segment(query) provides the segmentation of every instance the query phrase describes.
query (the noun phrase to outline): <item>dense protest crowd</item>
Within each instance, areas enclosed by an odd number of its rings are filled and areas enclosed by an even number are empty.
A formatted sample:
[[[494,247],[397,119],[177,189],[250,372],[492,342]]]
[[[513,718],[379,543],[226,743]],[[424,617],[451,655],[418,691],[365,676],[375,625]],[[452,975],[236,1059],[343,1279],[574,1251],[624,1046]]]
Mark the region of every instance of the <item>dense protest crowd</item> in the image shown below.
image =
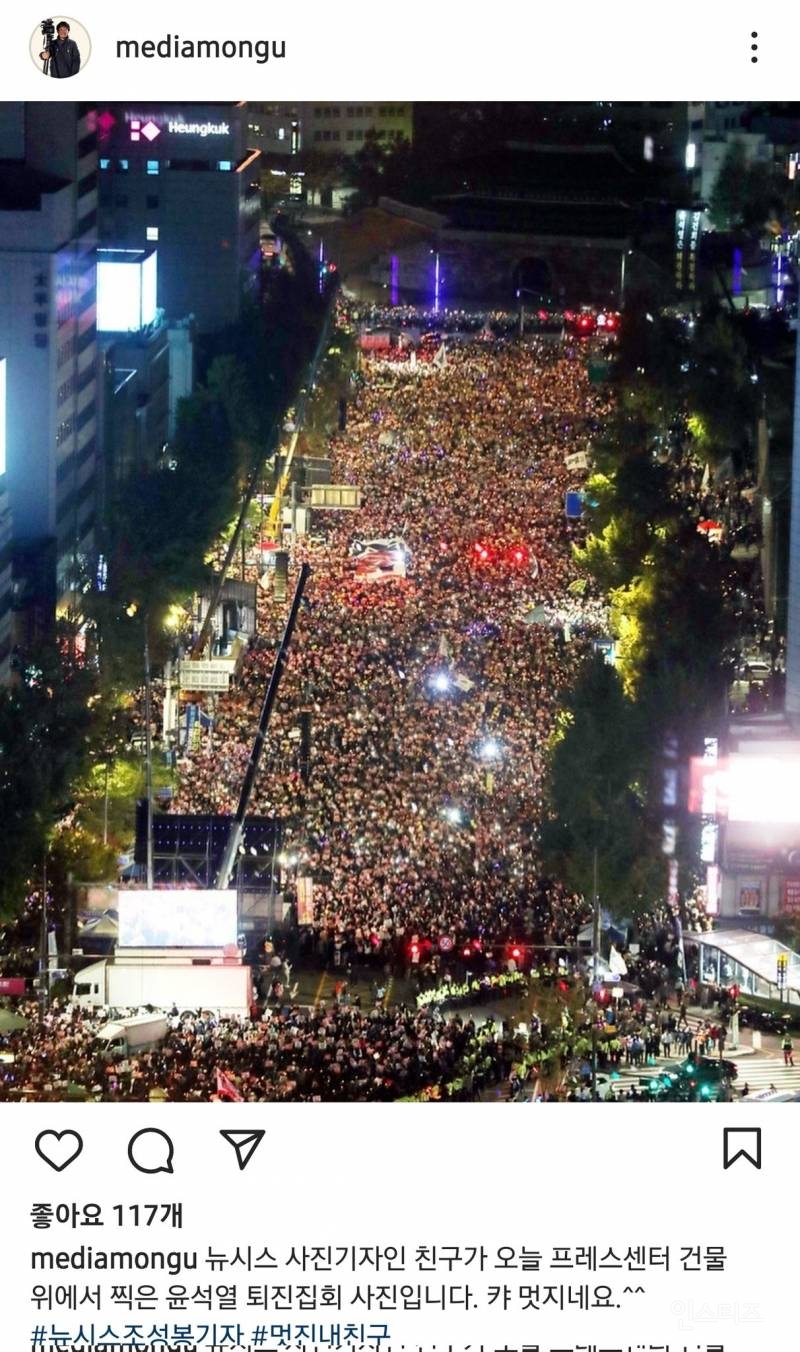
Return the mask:
[[[477,1097],[483,1089],[508,1076],[521,1048],[508,1026],[499,1031],[492,1021],[478,1027],[471,1017],[440,1017],[376,1005],[370,1012],[347,1007],[291,1008],[271,1011],[257,1021],[215,1017],[207,1013],[171,1020],[172,1027],[161,1047],[109,1059],[97,1034],[108,1017],[56,1006],[48,1012],[42,1026],[21,1032],[0,1036],[4,1050],[0,1068],[0,1101],[51,1100],[83,1096],[105,1101],[140,1101],[157,1096],[175,1102],[220,1100],[269,1101],[391,1101],[433,1089],[452,1099]]]
[[[581,486],[564,457],[586,447],[609,409],[608,393],[588,384],[584,353],[538,339],[522,345],[482,336],[448,351],[445,364],[421,377],[412,368],[369,361],[346,425],[332,445],[332,480],[360,486],[364,505],[358,514],[327,515],[322,544],[297,550],[314,568],[269,740],[277,755],[303,707],[312,710],[313,760],[308,789],[297,774],[260,773],[250,811],[288,821],[300,874],[313,876],[317,943],[346,961],[408,963],[425,945],[496,944],[522,934],[532,906],[551,916],[552,941],[573,942],[585,912],[581,902],[541,879],[535,851],[546,751],[563,689],[592,636],[602,632],[603,612],[595,599],[569,593],[577,574],[570,547],[582,527],[565,519],[565,492]],[[281,614],[276,608],[249,654],[237,690],[221,703],[213,740],[184,761],[177,808],[191,812],[232,811],[243,776]],[[407,575],[368,580],[355,571],[349,552],[354,539],[402,539],[407,551]]]
[[[550,1043],[539,1021],[521,1043],[509,1020],[480,1022],[472,1012],[387,1004],[381,983],[391,976],[409,977],[416,992],[459,978],[466,966],[485,979],[531,964],[535,937],[539,963],[578,994],[574,1029],[558,1041],[562,1072],[586,1032],[586,983],[576,976],[578,940],[591,914],[585,900],[543,873],[537,849],[546,761],[564,691],[594,640],[606,634],[606,607],[578,571],[572,551],[584,528],[565,514],[565,497],[586,475],[566,458],[588,450],[611,410],[609,390],[588,380],[584,347],[542,337],[508,341],[493,324],[437,315],[440,334],[458,330],[461,341],[443,340],[432,363],[365,357],[344,427],[331,441],[331,481],[362,489],[360,512],[314,513],[315,536],[293,544],[292,571],[307,559],[313,568],[249,812],[283,820],[288,891],[313,879],[313,912],[299,915],[305,955],[348,976],[374,977],[375,1004],[295,1005],[290,990],[240,1021],[198,1014],[177,1019],[161,1047],[109,1063],[96,1040],[102,1017],[57,1004],[27,1029],[1,1037],[0,1098],[64,1098],[68,1088],[101,1099],[387,1100],[413,1096],[473,1098],[512,1078],[536,1074]],[[259,628],[231,692],[219,700],[212,732],[184,751],[173,809],[191,813],[231,813],[236,806],[287,606],[261,588]],[[613,1032],[602,1039],[602,1064],[643,1064],[674,1036],[677,1049],[688,1035],[664,1013],[663,937],[672,920],[655,909],[640,921],[640,987],[654,1003],[622,1001]],[[307,783],[298,761],[296,729],[303,710],[310,711],[312,756]],[[392,542],[372,570],[362,565],[370,542]],[[401,321],[424,329],[431,316],[409,312]]]

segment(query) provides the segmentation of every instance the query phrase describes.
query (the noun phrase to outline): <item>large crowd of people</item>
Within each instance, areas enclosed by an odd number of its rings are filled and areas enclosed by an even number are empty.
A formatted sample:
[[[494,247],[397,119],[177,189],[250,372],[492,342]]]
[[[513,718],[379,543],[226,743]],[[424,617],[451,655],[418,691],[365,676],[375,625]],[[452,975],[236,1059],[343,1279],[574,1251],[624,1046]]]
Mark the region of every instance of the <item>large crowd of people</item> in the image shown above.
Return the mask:
[[[159,1047],[110,1058],[98,1036],[107,1016],[54,1005],[39,1025],[32,1009],[30,1028],[0,1035],[0,1101],[54,1101],[72,1097],[108,1101],[144,1101],[161,1097],[172,1102],[227,1101],[389,1101],[433,1091],[442,1098],[471,1099],[509,1075],[522,1047],[508,1024],[500,1030],[492,1020],[480,1026],[468,1015],[442,1017],[379,1004],[369,1011],[346,1007],[285,1007],[256,1020],[217,1017],[207,1012],[170,1020],[171,1028]]]
[[[422,376],[409,364],[393,366],[368,358],[346,424],[331,446],[331,480],[360,486],[364,501],[360,513],[328,514],[316,545],[298,544],[295,561],[308,557],[314,569],[270,733],[273,762],[266,758],[249,810],[286,821],[299,873],[313,877],[317,940],[351,962],[404,962],[415,943],[458,944],[478,939],[490,946],[521,935],[530,907],[570,918],[557,941],[573,943],[585,911],[540,875],[536,846],[546,752],[564,686],[592,638],[603,632],[604,614],[596,598],[569,592],[578,575],[570,550],[582,527],[565,516],[565,494],[581,485],[565,458],[587,447],[610,407],[607,390],[588,384],[584,352],[543,340],[508,342],[481,336],[447,351],[446,362]],[[176,808],[192,812],[230,812],[241,784],[284,610],[274,605],[264,617],[264,632],[251,648],[237,688],[220,706],[213,738],[184,760]],[[407,551],[406,575],[370,580],[355,569],[350,551],[354,540],[402,539]],[[291,730],[303,708],[311,709],[313,751],[309,786],[298,773],[282,773]]]
[[[361,488],[360,512],[315,513],[314,536],[292,542],[292,568],[308,559],[312,570],[249,812],[283,820],[286,887],[313,880],[313,911],[301,915],[304,951],[343,973],[416,976],[416,990],[449,976],[467,952],[471,970],[488,974],[512,968],[532,938],[577,988],[578,939],[591,913],[584,899],[543,873],[538,846],[547,755],[565,689],[594,641],[606,634],[606,608],[574,563],[572,545],[582,539],[583,525],[566,513],[566,494],[581,488],[588,462],[569,458],[590,448],[611,409],[609,388],[588,381],[585,349],[562,338],[502,336],[485,317],[480,327],[439,316],[441,333],[459,329],[459,343],[445,339],[432,363],[364,356],[343,427],[331,440],[331,481]],[[220,1073],[244,1100],[378,1100],[420,1095],[474,1097],[508,1078],[522,1050],[508,1023],[387,1004],[377,987],[374,1005],[304,1007],[280,1000],[246,1019],[176,1018],[163,1046],[116,1062],[105,1059],[97,1042],[98,1016],[58,1004],[26,1029],[4,1035],[0,1098],[63,1098],[70,1085],[97,1098],[203,1100],[220,1095]],[[230,813],[235,809],[287,605],[261,587],[259,626],[234,687],[218,703],[212,733],[185,748],[171,809],[191,813]],[[642,929],[643,987],[654,994],[664,985],[656,935],[671,919],[654,915],[652,936]],[[624,1054],[639,1055],[638,1039],[661,1037],[635,1009],[620,1030]],[[296,736],[302,710],[311,716],[311,773],[303,774]],[[368,542],[382,542],[382,566],[363,567]]]

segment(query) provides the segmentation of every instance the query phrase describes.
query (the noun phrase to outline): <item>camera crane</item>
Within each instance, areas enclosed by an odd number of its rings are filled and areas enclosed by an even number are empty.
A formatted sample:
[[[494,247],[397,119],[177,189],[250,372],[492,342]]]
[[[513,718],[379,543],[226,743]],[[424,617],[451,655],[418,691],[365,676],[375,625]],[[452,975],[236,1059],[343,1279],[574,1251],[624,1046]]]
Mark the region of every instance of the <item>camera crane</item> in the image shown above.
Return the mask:
[[[232,819],[226,844],[216,883],[217,891],[228,888],[236,864],[242,837],[244,821],[259,765],[269,722],[283,672],[287,663],[290,645],[307,580],[311,572],[310,564],[304,563],[301,568],[294,597],[285,629],[276,656],[271,676],[264,698],[258,725],[242,787],[236,813]]]

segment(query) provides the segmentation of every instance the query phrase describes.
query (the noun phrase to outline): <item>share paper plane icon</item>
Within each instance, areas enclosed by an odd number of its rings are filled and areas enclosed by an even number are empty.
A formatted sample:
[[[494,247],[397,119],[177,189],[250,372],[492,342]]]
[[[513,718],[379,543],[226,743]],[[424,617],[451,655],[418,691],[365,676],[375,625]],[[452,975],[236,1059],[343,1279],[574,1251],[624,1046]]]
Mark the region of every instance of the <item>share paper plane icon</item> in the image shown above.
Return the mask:
[[[233,1147],[236,1154],[239,1169],[244,1170],[267,1132],[263,1130],[253,1129],[255,1130],[220,1130],[220,1135]]]

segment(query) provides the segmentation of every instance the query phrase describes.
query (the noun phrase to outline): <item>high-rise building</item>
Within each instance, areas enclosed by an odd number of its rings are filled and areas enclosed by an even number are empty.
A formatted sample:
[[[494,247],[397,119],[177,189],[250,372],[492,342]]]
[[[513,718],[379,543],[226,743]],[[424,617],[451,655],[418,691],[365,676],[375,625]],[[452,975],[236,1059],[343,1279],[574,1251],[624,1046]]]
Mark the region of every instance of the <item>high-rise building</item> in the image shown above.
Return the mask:
[[[43,585],[67,609],[83,576],[94,566],[97,460],[96,271],[96,136],[93,110],[84,104],[0,104],[0,323],[0,351],[6,355],[6,484],[15,557],[20,561],[15,583],[17,606],[42,612]],[[46,557],[56,576],[44,578],[42,562]]]
[[[348,102],[307,103],[300,106],[300,120],[302,145],[305,150],[312,149],[331,154],[350,155],[357,153],[371,133],[387,148],[402,140],[411,140],[413,135],[413,105],[409,102],[382,103],[358,103]]]
[[[294,156],[302,149],[302,131],[301,116],[302,104],[280,104],[248,101],[246,108],[246,132],[248,145],[261,150],[263,154],[273,156]]]
[[[200,332],[212,332],[237,320],[244,294],[256,294],[260,275],[259,225],[260,215],[259,150],[249,150],[244,105],[220,103],[167,105],[141,102],[135,105],[107,104],[98,110],[100,238],[103,244],[116,249],[144,249],[157,243],[159,258],[158,303],[171,321],[193,315]]]
[[[4,434],[4,360],[0,355],[0,685],[6,684],[10,675],[10,658],[14,640],[12,626],[13,575],[12,568],[12,542],[11,519],[2,454],[2,445]]]
[[[123,489],[131,473],[155,467],[174,429],[178,402],[193,392],[193,329],[189,322],[169,327],[156,303],[158,262],[158,249],[152,245],[144,251],[98,249],[98,332],[104,367],[102,411],[104,454],[103,498],[106,504]]]

